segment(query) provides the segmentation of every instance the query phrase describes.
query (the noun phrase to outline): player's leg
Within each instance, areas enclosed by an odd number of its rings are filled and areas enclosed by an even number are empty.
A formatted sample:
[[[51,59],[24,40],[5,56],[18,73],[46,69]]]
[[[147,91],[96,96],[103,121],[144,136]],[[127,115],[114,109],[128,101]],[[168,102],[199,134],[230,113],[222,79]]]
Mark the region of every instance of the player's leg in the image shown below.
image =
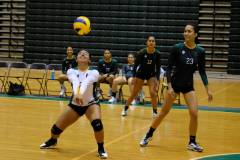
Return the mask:
[[[143,138],[140,142],[140,146],[144,147],[144,145],[145,147],[152,138],[153,134],[156,129],[160,124],[165,117],[169,112],[172,107],[172,105],[174,102],[176,98],[176,94],[173,98],[173,96],[169,94],[166,94],[166,96],[164,102],[160,111],[157,115],[153,120],[150,128]]]
[[[127,115],[127,111],[129,107],[129,106],[131,103],[135,98],[138,94],[142,87],[144,83],[144,80],[136,77],[135,76],[134,80],[133,84],[134,82],[133,90],[130,96],[126,102],[125,106],[121,114],[122,116],[126,116]]]
[[[68,105],[65,110],[59,117],[54,125],[52,126],[51,131],[51,138],[42,144],[40,146],[41,149],[53,148],[57,143],[57,140],[60,135],[65,129],[66,128],[73,123],[79,118],[79,114],[72,109]]]
[[[127,83],[126,82],[126,78],[122,76],[120,76],[116,77],[113,81],[112,86],[112,92],[111,99],[109,101],[110,103],[114,103],[117,102],[117,98],[116,97],[118,89],[118,85],[121,84]]]
[[[98,104],[94,104],[90,106],[89,106],[85,114],[86,116],[89,120],[90,121],[93,128],[96,141],[98,145],[98,153],[101,159],[102,158],[107,158],[108,156],[104,148],[104,132],[103,125],[101,119],[101,109],[99,105]]]
[[[149,89],[150,96],[151,98],[151,102],[153,110],[153,117],[156,117],[157,115],[157,104],[158,106],[157,102],[158,103],[157,99],[157,95],[158,89],[157,91],[159,83],[156,77],[151,77],[147,82]]]
[[[60,94],[59,95],[60,97],[64,97],[64,96],[66,92],[66,87],[64,85],[64,81],[68,81],[67,75],[65,74],[61,74],[60,76],[59,74],[58,80],[60,84],[61,88]]]
[[[190,116],[189,131],[189,140],[188,149],[191,150],[199,152],[202,152],[203,150],[203,148],[198,144],[197,144],[196,140],[196,136],[198,124],[198,107],[197,100],[196,96],[195,91],[191,91],[189,92],[184,94],[184,98],[188,107]]]
[[[133,84],[134,77],[129,77],[131,78],[128,78],[127,82],[129,89],[131,95],[133,91],[134,82]],[[138,102],[136,102],[136,98],[130,103],[133,105],[134,105]]]

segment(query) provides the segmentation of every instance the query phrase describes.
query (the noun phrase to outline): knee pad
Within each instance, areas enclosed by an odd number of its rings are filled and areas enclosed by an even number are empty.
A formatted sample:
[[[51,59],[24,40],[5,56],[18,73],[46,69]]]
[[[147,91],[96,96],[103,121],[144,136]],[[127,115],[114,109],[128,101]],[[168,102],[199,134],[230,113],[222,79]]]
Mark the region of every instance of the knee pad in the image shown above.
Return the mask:
[[[59,128],[54,124],[51,129],[51,133],[54,135],[59,135],[64,131]]]
[[[92,126],[94,131],[97,132],[102,130],[103,128],[102,121],[100,119],[96,119],[92,121],[91,124]]]

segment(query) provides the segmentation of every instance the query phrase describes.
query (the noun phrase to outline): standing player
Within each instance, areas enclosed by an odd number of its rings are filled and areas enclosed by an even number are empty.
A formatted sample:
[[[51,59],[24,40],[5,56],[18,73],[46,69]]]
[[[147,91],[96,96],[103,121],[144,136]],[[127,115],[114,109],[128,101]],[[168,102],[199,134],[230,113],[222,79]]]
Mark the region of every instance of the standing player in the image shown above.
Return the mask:
[[[146,48],[142,49],[137,53],[135,62],[134,67],[134,78],[135,76],[133,90],[125,105],[124,109],[123,109],[121,114],[122,116],[126,116],[127,115],[127,111],[131,103],[135,98],[138,94],[144,84],[144,81],[147,80],[147,83],[149,87],[149,90],[151,98],[151,102],[153,109],[153,116],[154,118],[157,114],[157,95],[159,82],[160,70],[160,52],[155,48],[156,46],[155,37],[153,36],[148,36],[146,44],[147,46]]]
[[[107,158],[108,156],[104,149],[104,134],[103,125],[101,119],[101,111],[99,103],[96,100],[94,96],[95,95],[94,90],[94,83],[98,81],[99,75],[98,70],[89,70],[90,54],[85,50],[81,50],[78,54],[77,59],[78,67],[73,69],[69,69],[67,72],[67,76],[69,80],[72,84],[73,90],[73,95],[70,102],[65,110],[60,116],[56,122],[51,129],[51,138],[39,146],[41,149],[45,149],[54,147],[57,143],[57,140],[61,133],[70,125],[77,121],[79,117],[85,114],[89,121],[90,121],[94,131],[95,136],[98,146],[98,153],[100,158]]]
[[[73,68],[75,68],[77,65],[75,57],[73,54],[73,48],[71,47],[67,47],[66,53],[67,55],[66,59],[65,57],[62,63],[62,74],[60,75],[59,76],[58,80],[61,86],[60,97],[64,97],[64,96],[66,92],[66,87],[64,85],[64,81],[68,81],[68,78],[66,74],[68,69]]]
[[[155,130],[159,125],[170,110],[175,99],[177,94],[182,93],[186,102],[189,112],[190,116],[189,133],[189,138],[188,149],[193,151],[202,152],[203,148],[196,142],[196,135],[198,123],[198,113],[197,100],[193,85],[193,75],[196,69],[198,68],[200,75],[206,90],[208,96],[208,100],[211,101],[213,97],[211,93],[208,88],[208,81],[207,76],[205,70],[205,53],[204,49],[195,43],[195,40],[197,36],[197,30],[196,26],[192,24],[185,25],[184,35],[185,42],[174,45],[170,54],[168,61],[167,73],[168,89],[165,99],[165,101],[162,107],[161,111],[153,121],[151,126],[149,130],[139,144],[142,146],[146,146],[151,139]],[[173,66],[175,66],[175,69],[172,74]]]

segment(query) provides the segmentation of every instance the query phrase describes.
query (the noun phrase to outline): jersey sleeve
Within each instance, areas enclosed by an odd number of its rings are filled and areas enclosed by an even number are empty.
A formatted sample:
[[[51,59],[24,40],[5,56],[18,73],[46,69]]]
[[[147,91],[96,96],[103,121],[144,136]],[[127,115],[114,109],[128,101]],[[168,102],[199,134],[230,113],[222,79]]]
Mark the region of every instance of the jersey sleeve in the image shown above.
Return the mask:
[[[77,93],[78,88],[80,84],[80,82],[77,76],[77,73],[75,69],[69,69],[67,72],[67,76],[69,81],[71,82],[73,88],[73,92],[75,96]]]
[[[203,83],[206,87],[208,84],[208,80],[205,69],[205,51],[203,48],[202,51],[199,55],[198,58],[198,67],[199,73],[201,77]]]
[[[171,50],[170,54],[168,58],[168,63],[166,72],[167,82],[170,83],[171,81],[172,70],[174,65],[176,64],[176,60],[178,51],[178,49],[176,45],[174,45]]]
[[[87,74],[87,78],[83,81],[82,82],[80,86],[80,92],[83,96],[89,86],[98,81],[99,76],[99,72],[96,70],[90,70]]]

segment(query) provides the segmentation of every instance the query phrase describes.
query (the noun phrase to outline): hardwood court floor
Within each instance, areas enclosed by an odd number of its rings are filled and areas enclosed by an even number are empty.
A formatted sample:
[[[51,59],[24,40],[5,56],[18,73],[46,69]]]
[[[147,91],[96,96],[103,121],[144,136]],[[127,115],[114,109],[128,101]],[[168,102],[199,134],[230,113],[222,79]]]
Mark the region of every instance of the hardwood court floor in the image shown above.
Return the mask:
[[[188,122],[189,120],[188,111],[181,106],[176,108],[171,111],[162,124],[156,131],[153,138],[148,147],[143,148],[139,147],[139,142],[151,123],[151,108],[148,106],[143,106],[131,107],[128,117],[124,118],[120,116],[122,105],[102,104],[102,113],[105,132],[105,145],[109,155],[109,160],[120,160],[124,159],[129,160],[186,160],[197,157],[214,154],[233,153],[240,153],[240,124],[240,104],[239,100],[240,90],[240,85],[239,80],[233,80],[209,79],[215,100],[210,104],[206,101],[206,95],[202,86],[201,82],[197,81],[196,91],[198,92],[199,106],[211,106],[205,110],[199,110],[199,120],[198,139],[200,143],[205,149],[203,153],[197,153],[186,150],[188,138]],[[28,98],[16,98],[1,96],[0,99],[0,160],[97,160],[96,153],[97,148],[90,124],[85,117],[80,118],[77,122],[68,128],[60,137],[57,149],[47,150],[40,150],[39,145],[49,137],[51,126],[54,122],[67,103],[67,101],[51,100]],[[234,109],[231,113],[228,109]]]

